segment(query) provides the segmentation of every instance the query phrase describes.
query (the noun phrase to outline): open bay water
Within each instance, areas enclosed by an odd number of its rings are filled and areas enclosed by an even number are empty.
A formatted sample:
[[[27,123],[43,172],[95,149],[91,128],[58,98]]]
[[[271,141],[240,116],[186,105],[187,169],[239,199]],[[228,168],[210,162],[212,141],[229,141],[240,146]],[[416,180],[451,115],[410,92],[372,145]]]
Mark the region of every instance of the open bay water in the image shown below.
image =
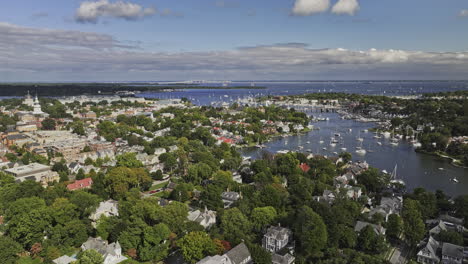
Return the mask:
[[[420,186],[431,191],[442,190],[447,194],[453,196],[468,194],[468,169],[457,167],[451,164],[449,160],[430,155],[417,153],[407,141],[401,140],[397,146],[390,145],[388,139],[373,139],[374,134],[370,132],[365,133],[364,130],[374,127],[375,123],[365,123],[353,120],[342,120],[336,113],[313,113],[325,117],[329,117],[329,121],[312,123],[320,130],[315,130],[302,135],[275,138],[266,144],[266,148],[262,149],[274,153],[280,150],[294,151],[331,156],[341,152],[343,147],[353,155],[353,160],[367,161],[373,167],[390,172],[397,166],[397,178],[405,180],[408,191]],[[418,95],[423,93],[444,92],[462,90],[468,90],[468,81],[363,81],[335,82],[331,81],[323,82],[260,82],[232,82],[227,86],[247,86],[252,85],[265,87],[265,89],[182,89],[170,92],[158,92],[144,93],[137,95],[142,97],[166,99],[187,97],[194,103],[200,105],[209,105],[213,102],[230,102],[249,96],[288,95],[323,92],[340,92],[375,95],[397,96],[408,95]],[[254,148],[241,149],[242,155],[257,158],[261,155],[261,150]],[[335,147],[330,146],[330,139],[336,133],[342,135]],[[359,145],[368,151],[365,155],[358,155],[355,151]],[[223,83],[209,83],[202,86],[221,86]],[[355,139],[360,136],[365,140],[361,143]],[[454,179],[455,177],[459,182],[455,184]],[[382,145],[376,144],[380,141]]]

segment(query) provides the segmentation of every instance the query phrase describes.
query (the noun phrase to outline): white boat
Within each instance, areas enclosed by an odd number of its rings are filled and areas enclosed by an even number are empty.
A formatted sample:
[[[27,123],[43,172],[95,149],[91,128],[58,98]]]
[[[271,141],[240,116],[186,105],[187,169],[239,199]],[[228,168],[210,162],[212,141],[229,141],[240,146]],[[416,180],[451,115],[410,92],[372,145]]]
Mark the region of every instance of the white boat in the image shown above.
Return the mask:
[[[382,142],[377,142],[377,144],[381,146],[382,144]]]
[[[405,183],[402,179],[398,179],[397,176],[397,165],[396,163],[395,167],[390,176],[390,183],[395,184],[405,185]]]
[[[337,152],[333,152],[334,155],[338,155],[338,153]]]
[[[439,170],[443,171],[445,169],[441,167],[437,169],[439,169]]]
[[[347,152],[347,148],[343,147],[342,149],[341,147],[341,151],[345,152],[346,150]]]
[[[456,177],[452,179],[453,182],[458,183],[459,182],[457,178]]]
[[[341,136],[340,133],[335,133],[335,135],[334,133],[335,137],[340,137]]]
[[[365,155],[366,154],[366,150],[361,148],[362,147],[358,147],[355,152],[360,155]]]
[[[280,150],[276,152],[280,154],[285,154],[289,152],[288,150]]]
[[[387,174],[389,173],[384,169],[383,171],[382,169],[382,173]]]
[[[364,139],[360,136],[360,130],[358,136],[356,140],[362,142],[363,142]]]
[[[321,149],[323,150],[328,150],[325,148],[325,147]]]
[[[390,132],[384,132],[383,135],[385,138],[390,138],[391,134]]]
[[[364,129],[363,132],[366,133],[368,132],[368,129]]]
[[[350,128],[349,127],[348,132],[352,132],[352,128]]]

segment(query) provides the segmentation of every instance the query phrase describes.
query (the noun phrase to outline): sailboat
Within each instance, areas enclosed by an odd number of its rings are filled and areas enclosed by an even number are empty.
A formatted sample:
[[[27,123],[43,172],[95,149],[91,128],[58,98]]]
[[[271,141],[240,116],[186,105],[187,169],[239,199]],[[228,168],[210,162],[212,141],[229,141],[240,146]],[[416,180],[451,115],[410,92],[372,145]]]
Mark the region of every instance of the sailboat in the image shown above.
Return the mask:
[[[397,178],[397,164],[396,164],[393,171],[392,172],[390,176],[390,183],[394,184],[398,184],[405,185],[405,182],[402,180]]]
[[[363,142],[364,139],[360,136],[360,131],[359,131],[357,139],[357,141]]]
[[[356,150],[355,152],[360,155],[364,155],[366,154],[366,150],[362,148],[362,143],[361,141],[361,145],[357,147],[356,146]]]

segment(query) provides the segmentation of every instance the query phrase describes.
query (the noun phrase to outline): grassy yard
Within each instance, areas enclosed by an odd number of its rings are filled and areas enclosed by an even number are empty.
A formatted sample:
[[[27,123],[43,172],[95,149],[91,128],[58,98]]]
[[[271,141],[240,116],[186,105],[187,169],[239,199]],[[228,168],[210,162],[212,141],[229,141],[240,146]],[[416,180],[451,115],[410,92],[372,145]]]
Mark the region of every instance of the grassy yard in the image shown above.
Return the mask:
[[[164,182],[151,186],[149,190],[152,191],[150,190],[154,190],[166,187],[168,185],[169,181],[165,181],[167,182]]]

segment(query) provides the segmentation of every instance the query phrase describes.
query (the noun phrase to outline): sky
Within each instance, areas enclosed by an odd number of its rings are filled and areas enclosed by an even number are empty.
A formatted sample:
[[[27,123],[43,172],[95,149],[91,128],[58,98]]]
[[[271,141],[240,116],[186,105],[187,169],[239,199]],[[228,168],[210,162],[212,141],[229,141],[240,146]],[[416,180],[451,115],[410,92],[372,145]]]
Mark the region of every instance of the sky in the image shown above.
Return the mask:
[[[169,80],[344,80],[415,79],[419,80],[442,79],[468,79],[468,0],[86,0],[15,0],[4,2],[0,12],[0,82],[69,81],[146,81]]]

